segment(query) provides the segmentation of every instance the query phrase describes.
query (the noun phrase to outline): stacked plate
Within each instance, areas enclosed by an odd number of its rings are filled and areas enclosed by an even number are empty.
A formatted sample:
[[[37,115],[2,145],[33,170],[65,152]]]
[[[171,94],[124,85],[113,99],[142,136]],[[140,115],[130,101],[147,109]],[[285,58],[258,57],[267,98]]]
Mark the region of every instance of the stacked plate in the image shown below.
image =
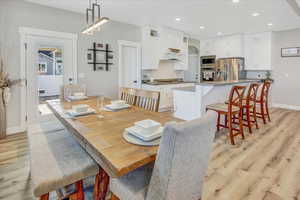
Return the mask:
[[[160,123],[157,122],[149,119],[145,120],[136,122],[134,126],[125,129],[124,136],[124,137],[127,141],[131,143],[140,145],[147,146],[159,145],[161,136],[163,132],[163,128]]]
[[[126,104],[126,101],[120,100],[114,100],[116,101],[111,101],[111,104],[107,105],[105,105],[105,109],[109,110],[110,111],[116,111],[129,108],[131,106],[128,104]]]
[[[76,105],[72,106],[72,109],[66,111],[71,117],[75,117],[82,116],[95,113],[95,110],[90,107],[89,106],[84,104],[79,104],[81,105]]]

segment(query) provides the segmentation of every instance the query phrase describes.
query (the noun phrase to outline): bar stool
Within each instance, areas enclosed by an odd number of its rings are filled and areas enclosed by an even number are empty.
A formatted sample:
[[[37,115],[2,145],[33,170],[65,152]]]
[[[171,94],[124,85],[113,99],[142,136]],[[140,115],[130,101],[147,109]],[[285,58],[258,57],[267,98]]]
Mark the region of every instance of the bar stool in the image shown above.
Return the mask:
[[[219,131],[221,127],[229,129],[229,133],[230,139],[232,145],[235,145],[234,137],[240,135],[242,136],[242,139],[244,139],[243,126],[243,112],[242,103],[245,90],[245,86],[233,86],[231,90],[229,97],[229,99],[228,104],[224,103],[211,104],[206,107],[206,111],[211,110],[212,110],[218,113],[217,126],[217,130]],[[238,115],[237,119],[238,119],[239,128],[233,127],[234,120],[236,115]],[[225,124],[221,124],[221,116],[224,115],[225,117]]]
[[[266,124],[266,116],[268,119],[270,123],[271,120],[269,112],[268,100],[269,92],[270,87],[271,83],[270,81],[265,81],[263,85],[262,84],[262,88],[260,96],[256,99],[256,103],[260,108],[260,112],[257,112],[256,110],[256,114],[257,118],[261,118],[263,119],[263,123]],[[251,113],[255,114],[252,112],[251,112]]]

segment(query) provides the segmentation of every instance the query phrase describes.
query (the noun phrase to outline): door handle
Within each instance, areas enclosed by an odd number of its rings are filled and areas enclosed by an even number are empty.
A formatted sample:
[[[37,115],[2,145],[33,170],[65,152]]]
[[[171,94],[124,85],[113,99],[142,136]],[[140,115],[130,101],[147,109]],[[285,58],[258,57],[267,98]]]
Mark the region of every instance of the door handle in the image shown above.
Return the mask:
[[[137,80],[134,80],[133,83],[137,83]]]

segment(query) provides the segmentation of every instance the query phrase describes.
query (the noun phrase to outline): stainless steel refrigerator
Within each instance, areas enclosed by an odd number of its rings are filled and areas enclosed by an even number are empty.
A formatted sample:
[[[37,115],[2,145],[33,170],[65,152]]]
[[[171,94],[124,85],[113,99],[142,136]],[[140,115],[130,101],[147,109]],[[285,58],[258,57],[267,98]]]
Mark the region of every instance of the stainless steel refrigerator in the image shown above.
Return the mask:
[[[244,58],[240,57],[235,57],[231,58],[221,58],[217,60],[216,70],[215,81],[226,81],[237,80],[246,79],[246,73],[244,69]]]

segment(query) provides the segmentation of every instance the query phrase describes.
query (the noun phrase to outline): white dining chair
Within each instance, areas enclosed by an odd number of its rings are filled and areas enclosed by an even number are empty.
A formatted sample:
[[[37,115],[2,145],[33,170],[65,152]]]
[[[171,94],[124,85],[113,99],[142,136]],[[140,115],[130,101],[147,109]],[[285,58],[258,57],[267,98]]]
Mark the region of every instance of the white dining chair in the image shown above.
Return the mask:
[[[120,178],[112,178],[110,184],[110,189],[112,193],[112,199],[129,200],[199,200],[201,197],[203,181],[205,175],[213,145],[216,130],[215,126],[216,114],[209,113],[203,118],[181,123],[170,123],[166,125],[162,138],[155,163],[154,168],[150,165],[145,167],[140,168]]]

